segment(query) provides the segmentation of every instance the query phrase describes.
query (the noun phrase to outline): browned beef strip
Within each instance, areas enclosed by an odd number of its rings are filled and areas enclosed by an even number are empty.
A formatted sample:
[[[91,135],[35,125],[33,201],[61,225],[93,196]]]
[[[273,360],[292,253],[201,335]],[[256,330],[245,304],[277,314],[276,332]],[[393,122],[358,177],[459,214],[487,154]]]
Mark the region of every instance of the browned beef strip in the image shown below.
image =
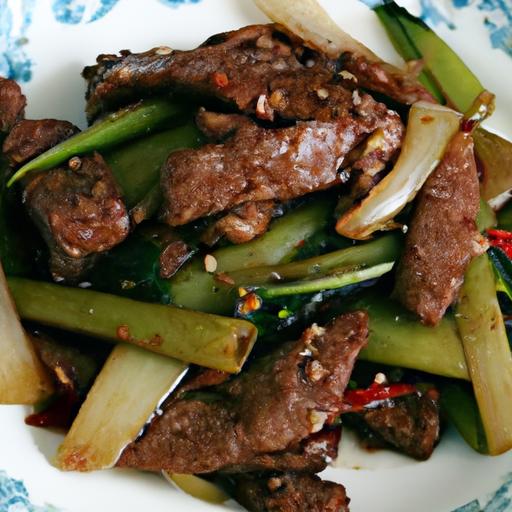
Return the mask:
[[[241,110],[254,113],[259,96],[267,94],[269,81],[282,72],[291,70],[304,71],[308,68],[298,60],[305,50],[300,39],[291,37],[280,27],[273,25],[253,25],[234,31],[213,36],[196,49],[188,51],[173,51],[167,48],[155,48],[145,53],[133,54],[124,50],[119,57],[112,55],[99,55],[97,65],[85,68],[83,74],[88,82],[87,99],[87,112],[92,119],[99,113],[147,94],[163,92],[179,88],[218,98],[236,105]],[[319,71],[325,66],[326,59],[315,54],[317,64],[313,67]]]
[[[411,103],[420,99],[433,99],[413,76],[383,63],[369,63],[363,58],[345,54],[340,61],[330,60],[323,54],[307,47],[303,40],[287,31],[283,26],[269,24],[248,26],[231,32],[214,35],[198,48],[190,51],[173,51],[168,48],[156,48],[142,54],[133,54],[124,50],[119,57],[114,55],[100,55],[95,66],[85,68],[83,75],[88,80],[87,109],[90,120],[102,112],[147,95],[182,89],[216,98],[232,104],[245,113],[255,113],[263,118],[272,119],[275,114],[285,118],[316,119],[316,109],[322,98],[315,98],[318,90],[323,97],[324,85],[332,80],[341,81],[340,71],[344,66],[359,78],[360,84],[345,79],[345,85],[351,89],[360,85],[386,94],[401,102]]]
[[[240,464],[227,467],[221,471],[227,474],[236,474],[257,471],[275,471],[307,473],[317,473],[322,471],[327,467],[328,463],[336,458],[338,453],[338,447],[341,435],[341,427],[333,428],[328,426],[319,432],[311,435],[296,445],[289,447],[283,451],[256,455]]]
[[[24,201],[30,215],[42,233],[50,250],[51,255],[50,268],[54,278],[58,280],[66,279],[72,281],[78,279],[91,261],[87,257],[112,248],[126,238],[129,231],[129,221],[128,214],[110,169],[99,154],[73,160],[72,169],[62,167],[36,174],[28,182],[24,191]]]
[[[330,415],[338,415],[342,406],[342,396],[351,373],[354,362],[360,350],[366,343],[368,332],[368,318],[365,312],[355,312],[340,316],[324,328],[314,326],[307,330],[299,341],[284,344],[272,354],[256,361],[245,371],[223,384],[212,387],[200,394],[180,394],[166,406],[163,414],[153,419],[142,436],[125,449],[118,462],[118,466],[157,471],[163,469],[180,473],[205,473],[215,471],[243,470],[245,465],[253,469],[258,459],[267,454],[278,454],[290,449],[294,450],[312,434],[320,431]]]
[[[385,446],[390,446],[410,456],[420,460],[425,460],[430,457],[439,439],[440,426],[439,409],[436,397],[431,392],[424,395],[410,395],[385,402],[380,406],[358,414],[364,425],[366,433],[373,437],[369,442],[378,445],[383,442]]]
[[[194,251],[184,242],[181,240],[174,240],[167,245],[163,250],[159,258],[160,268],[160,276],[163,278],[168,279],[173,276],[186,261],[190,258]]]
[[[70,122],[52,119],[45,119],[41,120],[22,120],[17,122],[4,142],[3,147],[3,151],[13,166],[19,165],[35,157],[66,139],[79,132],[79,129]]]
[[[0,132],[8,133],[16,122],[23,117],[26,104],[26,97],[22,94],[21,89],[15,81],[1,77],[0,78]]]
[[[235,498],[246,508],[252,512],[349,512],[349,499],[346,495],[345,489],[342,485],[328,481],[323,481],[317,475],[285,473],[271,476],[252,474],[241,475],[236,478],[236,493]]]
[[[418,314],[422,322],[428,325],[435,325],[440,321],[448,307],[452,304],[463,281],[464,272],[473,257],[482,253],[486,249],[483,240],[476,227],[476,217],[479,210],[479,186],[476,166],[473,151],[473,142],[470,134],[458,133],[451,142],[442,161],[427,180],[418,197],[414,213],[409,226],[403,255],[398,266],[394,294],[407,308]]]
[[[402,129],[401,121],[397,115],[387,110],[384,105],[375,103],[368,95],[362,95],[357,105],[353,105],[354,115],[346,111],[335,120],[297,122],[294,126],[283,128],[264,128],[244,117],[217,114],[217,118],[225,117],[225,125],[238,127],[234,135],[223,144],[209,144],[195,150],[190,149],[173,152],[163,166],[161,180],[164,197],[166,222],[172,226],[184,224],[198,218],[231,209],[246,202],[275,200],[284,201],[340,184],[343,180],[338,171],[346,155],[370,133],[385,125],[393,124],[400,137],[395,137],[395,151],[400,144]]]
[[[356,79],[357,85],[374,92],[382,93],[400,103],[407,104],[411,104],[422,100],[437,103],[434,97],[429,93],[425,87],[421,85],[414,74],[409,72],[403,72],[397,68],[384,62],[369,62],[365,56],[352,54],[347,52],[341,55],[339,64],[342,69],[351,73]]]
[[[275,207],[274,201],[261,201],[257,202],[248,202],[236,207],[229,213],[218,221],[210,228],[206,231],[202,237],[202,241],[210,245],[214,245],[220,238],[225,237],[232,243],[237,244],[245,243],[265,233],[272,219]]]

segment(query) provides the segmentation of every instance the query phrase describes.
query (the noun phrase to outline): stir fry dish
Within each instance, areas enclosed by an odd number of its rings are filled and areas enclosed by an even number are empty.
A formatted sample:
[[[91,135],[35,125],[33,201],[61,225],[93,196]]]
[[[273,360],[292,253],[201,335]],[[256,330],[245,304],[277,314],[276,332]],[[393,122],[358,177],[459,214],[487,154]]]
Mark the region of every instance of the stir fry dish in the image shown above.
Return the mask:
[[[408,66],[406,71],[388,64],[336,26],[316,1],[256,0],[273,21],[211,36],[196,49],[172,50],[164,45],[142,53],[104,54],[84,70],[88,128],[82,131],[66,120],[24,118],[26,99],[16,82],[0,78],[1,184],[0,253],[2,265],[0,296],[0,403],[35,405],[25,423],[66,432],[54,462],[63,471],[89,471],[117,467],[162,473],[175,485],[197,497],[221,503],[231,497],[252,512],[348,511],[350,490],[317,476],[337,457],[342,428],[356,432],[364,447],[395,450],[423,462],[431,456],[448,424],[453,424],[467,443],[481,454],[498,455],[512,449],[512,357],[507,331],[512,308],[512,208],[507,202],[512,185],[512,143],[481,126],[494,109],[494,98],[449,47],[422,22],[390,1],[375,10]]]

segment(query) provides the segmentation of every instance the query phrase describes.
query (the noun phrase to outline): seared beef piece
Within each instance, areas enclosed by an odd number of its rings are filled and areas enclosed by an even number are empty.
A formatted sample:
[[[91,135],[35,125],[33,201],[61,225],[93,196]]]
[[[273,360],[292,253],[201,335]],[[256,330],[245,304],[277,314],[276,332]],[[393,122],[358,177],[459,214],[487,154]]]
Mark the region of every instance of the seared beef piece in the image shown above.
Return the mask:
[[[0,132],[8,133],[16,122],[23,117],[26,104],[26,97],[23,95],[19,86],[15,81],[1,77],[0,78]]]
[[[117,186],[110,169],[99,154],[80,158],[73,163],[73,170],[63,167],[36,174],[29,180],[24,192],[24,201],[31,217],[39,228],[49,247],[51,256],[50,267],[54,279],[76,281],[91,263],[91,255],[110,249],[125,239],[129,231],[129,217]]]
[[[219,220],[210,228],[205,233],[202,237],[202,241],[210,245],[214,245],[220,238],[225,237],[232,243],[237,244],[245,243],[265,233],[272,219],[275,207],[274,201],[260,201],[258,202],[248,202],[236,207],[228,214]]]
[[[70,122],[52,119],[44,119],[42,120],[22,120],[17,122],[3,144],[3,151],[13,166],[19,165],[35,157],[66,139],[79,132],[79,129]]]
[[[479,186],[476,166],[473,151],[473,142],[470,134],[458,133],[450,143],[442,161],[428,179],[420,192],[407,235],[404,252],[398,267],[394,295],[409,309],[418,314],[422,322],[428,325],[435,325],[440,321],[448,307],[452,304],[463,281],[464,273],[472,258],[484,252],[486,247],[481,236],[476,227],[476,219],[479,209]]]
[[[180,473],[205,473],[222,470],[243,470],[245,466],[255,469],[256,463],[265,455],[279,454],[287,450],[297,450],[303,440],[322,429],[329,417],[337,415],[342,408],[342,396],[358,353],[366,343],[368,332],[368,317],[363,311],[341,315],[325,328],[314,326],[307,330],[299,341],[284,344],[272,354],[256,361],[245,371],[225,383],[200,392],[178,393],[164,408],[163,414],[153,419],[142,436],[125,449],[118,462],[118,466],[157,471],[163,469]],[[268,468],[267,461],[262,462],[263,468]]]
[[[236,129],[236,133],[223,144],[209,144],[197,149],[190,149],[173,152],[163,166],[161,179],[165,208],[165,220],[172,226],[184,224],[201,217],[218,213],[250,201],[287,200],[340,184],[343,180],[338,171],[345,156],[369,134],[382,127],[392,124],[394,129],[389,131],[395,139],[395,150],[400,145],[401,137],[395,137],[396,133],[402,133],[402,125],[397,115],[387,110],[384,105],[376,103],[367,95],[362,95],[353,107],[353,115],[346,110],[334,121],[313,121],[297,122],[294,126],[274,129],[261,127],[247,118],[237,115],[217,114],[218,124]],[[384,157],[389,158],[389,152],[384,152]]]
[[[339,61],[339,66],[344,70],[352,74],[356,79],[357,85],[371,91],[383,94],[400,103],[409,105],[422,100],[434,103],[438,102],[417,79],[413,73],[409,72],[402,72],[397,68],[384,62],[369,62],[365,56],[361,56],[346,52],[341,55]]]
[[[236,493],[235,498],[246,508],[252,512],[349,512],[349,501],[345,489],[342,485],[328,481],[323,481],[317,475],[285,473],[283,474],[267,475],[249,474],[236,476]]]
[[[99,55],[97,65],[85,68],[83,74],[88,83],[86,112],[91,120],[101,113],[145,95],[166,92],[177,88],[215,97],[233,104],[243,111],[255,112],[258,96],[267,94],[270,81],[281,73],[288,71],[304,72],[309,69],[299,60],[306,50],[301,39],[289,35],[283,28],[273,25],[252,25],[235,31],[214,35],[196,49],[188,51],[171,50],[165,47],[155,48],[142,54],[132,54],[128,51],[122,51],[120,56],[112,55]],[[316,64],[310,72],[324,70],[327,62],[324,56],[316,55]]]
[[[159,262],[160,264],[160,277],[167,279],[171,278],[188,259],[190,258],[194,251],[190,249],[186,243],[181,240],[176,240],[171,242],[165,247],[160,256]]]
[[[319,432],[311,435],[297,444],[279,452],[269,453],[255,456],[239,465],[230,466],[221,471],[226,474],[236,474],[257,471],[281,471],[285,472],[290,471],[300,473],[318,473],[324,470],[330,462],[336,458],[338,454],[338,448],[341,435],[341,427],[333,428],[328,426]]]
[[[316,117],[316,110],[323,100],[323,86],[334,80],[343,81],[338,74],[344,66],[359,78],[361,86],[384,93],[402,102],[411,103],[419,99],[432,99],[429,93],[410,75],[382,63],[370,64],[364,59],[345,54],[341,61],[330,60],[323,54],[307,47],[303,40],[287,31],[283,26],[269,24],[248,26],[235,31],[214,35],[194,51],[173,51],[168,48],[156,48],[142,54],[133,54],[123,50],[120,55],[100,55],[95,66],[85,68],[83,74],[88,82],[87,110],[90,120],[102,112],[110,110],[146,95],[167,92],[177,89],[214,97],[233,105],[245,113],[256,113],[263,118],[272,119],[275,114],[281,117],[308,120]],[[351,89],[360,84],[345,79],[344,84]]]
[[[403,453],[420,460],[425,460],[430,457],[439,439],[440,424],[439,411],[436,393],[430,392],[424,395],[409,395],[385,402],[380,406],[357,414],[360,423],[354,425],[361,427],[364,434],[369,437],[370,444],[377,445],[391,446]]]

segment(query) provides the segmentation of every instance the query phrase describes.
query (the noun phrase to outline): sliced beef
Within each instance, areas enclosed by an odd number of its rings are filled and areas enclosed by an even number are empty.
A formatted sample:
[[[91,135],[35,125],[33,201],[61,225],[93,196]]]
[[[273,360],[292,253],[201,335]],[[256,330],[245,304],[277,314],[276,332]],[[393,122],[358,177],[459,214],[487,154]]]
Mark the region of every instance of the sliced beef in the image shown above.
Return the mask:
[[[342,406],[342,396],[358,353],[366,343],[368,332],[368,319],[366,313],[356,312],[340,316],[324,328],[314,326],[307,330],[299,341],[284,344],[272,354],[258,359],[243,373],[222,384],[193,392],[179,393],[165,407],[162,415],[153,419],[142,436],[125,449],[118,462],[119,466],[155,471],[164,470],[181,473],[204,473],[222,470],[242,471],[246,466],[255,469],[256,462],[265,455],[278,455],[288,450],[295,451],[312,434],[321,431],[328,419],[338,414]],[[269,467],[264,460],[263,469]]]
[[[439,439],[440,427],[439,410],[436,393],[431,392],[424,395],[409,395],[384,402],[379,406],[358,413],[356,418],[352,415],[352,422],[368,439],[372,446],[390,446],[405,454],[420,460],[425,460],[430,457]]]
[[[217,115],[217,119],[224,119],[223,125],[235,129],[235,133],[223,144],[208,144],[198,149],[190,149],[173,152],[163,166],[161,179],[165,208],[164,219],[172,226],[184,224],[198,218],[231,209],[247,202],[276,200],[284,201],[340,184],[344,180],[338,171],[346,155],[370,133],[385,125],[393,124],[398,132],[402,133],[402,125],[397,115],[387,110],[384,105],[375,103],[368,95],[363,95],[354,107],[354,115],[347,112],[332,121],[303,121],[286,128],[265,128],[241,116]],[[396,137],[395,151],[402,137]]]
[[[308,437],[297,444],[289,447],[282,451],[256,455],[237,465],[230,466],[222,470],[223,473],[236,474],[257,471],[280,471],[285,472],[290,471],[304,473],[317,473],[323,471],[331,461],[337,457],[339,443],[341,435],[341,427],[335,428],[328,426],[323,428],[320,432],[312,434]]]
[[[235,105],[241,110],[254,113],[259,96],[268,94],[268,83],[276,76],[289,70],[308,71],[308,67],[299,60],[305,50],[301,40],[291,36],[283,29],[274,25],[252,25],[235,31],[214,35],[196,49],[188,51],[171,50],[165,47],[155,48],[142,54],[134,54],[124,50],[119,57],[114,55],[99,55],[97,65],[85,68],[83,74],[88,82],[87,99],[87,111],[89,118],[145,95],[180,89],[218,98]],[[316,69],[321,70],[327,60],[318,54]]]
[[[87,109],[90,120],[100,113],[147,95],[180,90],[216,98],[235,106],[244,113],[255,113],[264,119],[273,119],[275,115],[286,118],[312,119],[324,99],[325,85],[333,80],[337,82],[343,81],[349,89],[360,86],[381,92],[399,101],[411,103],[420,99],[432,99],[431,95],[412,76],[384,63],[369,63],[364,58],[346,54],[339,60],[328,59],[324,54],[308,47],[303,40],[287,31],[283,26],[269,24],[249,26],[233,31],[212,36],[198,48],[188,51],[174,51],[165,47],[155,48],[139,55],[124,51],[119,55],[99,55],[96,66],[86,67],[83,74],[88,82]],[[344,69],[355,75],[360,83],[342,79]]]
[[[485,251],[485,244],[476,227],[476,219],[479,209],[479,186],[476,166],[473,151],[473,142],[470,134],[458,133],[451,142],[442,161],[427,180],[418,197],[414,213],[410,223],[403,254],[398,266],[394,294],[408,309],[418,314],[422,322],[428,325],[435,325],[440,321],[448,307],[452,304],[463,281],[465,271],[471,259]]]
[[[52,119],[44,119],[42,120],[22,120],[17,122],[3,144],[3,151],[13,166],[22,164],[30,160],[66,139],[79,132],[79,129],[70,122]]]
[[[349,81],[353,81],[359,86],[371,91],[383,94],[396,101],[403,104],[409,105],[422,100],[430,102],[437,103],[437,101],[417,79],[413,72],[405,72],[387,63],[378,61],[374,62],[370,61],[364,56],[347,52],[340,55],[339,65],[344,71],[348,71],[353,76],[347,75]]]
[[[24,191],[24,201],[30,215],[43,234],[51,254],[50,269],[55,280],[77,281],[92,262],[90,257],[100,252],[110,249],[125,239],[129,231],[129,221],[128,214],[110,169],[99,154],[78,159],[72,159],[71,168],[61,167],[34,175],[27,184]]]
[[[26,97],[22,94],[21,89],[15,81],[1,77],[0,78],[0,132],[8,133],[16,122],[23,117],[26,104]]]
[[[248,202],[236,207],[229,213],[225,216],[217,221],[212,227],[208,229],[202,237],[202,240],[209,245],[214,245],[220,238],[224,237],[232,243],[237,244],[245,243],[265,233],[272,219],[275,207],[274,201],[259,201],[257,202]]]
[[[252,512],[348,512],[349,499],[346,495],[345,489],[342,485],[328,481],[323,481],[317,475],[285,473],[283,474],[265,475],[251,474],[241,475],[236,478],[236,493],[235,498],[246,508]]]
[[[181,240],[175,240],[166,245],[161,254],[159,259],[160,267],[160,276],[163,278],[168,279],[172,277],[191,256],[194,252],[186,243]]]

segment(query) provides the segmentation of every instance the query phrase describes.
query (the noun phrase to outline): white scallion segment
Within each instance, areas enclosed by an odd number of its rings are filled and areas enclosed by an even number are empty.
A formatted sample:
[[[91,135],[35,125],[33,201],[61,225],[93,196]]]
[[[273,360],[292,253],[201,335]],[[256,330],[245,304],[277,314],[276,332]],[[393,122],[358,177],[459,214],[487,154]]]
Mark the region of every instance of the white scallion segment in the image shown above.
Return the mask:
[[[275,0],[254,0],[255,4],[273,21],[282,24],[295,34],[327,54],[330,58],[338,58],[341,53],[348,52],[364,56],[371,62],[381,62],[380,58],[375,55],[372,51],[340,28],[318,2],[317,0],[295,0],[291,1]]]
[[[164,477],[175,487],[181,491],[197,499],[214,504],[221,504],[229,500],[229,496],[221,489],[212,483],[194,475],[188,474],[179,474],[162,471]]]
[[[411,201],[440,162],[451,139],[459,130],[461,115],[455,111],[445,107],[424,102],[418,102],[411,107],[404,143],[399,157],[394,167],[387,176],[372,189],[367,197],[343,215],[338,221],[336,228],[339,234],[350,238],[362,240],[370,237],[375,231],[388,229],[392,224],[392,219]]]
[[[114,466],[125,447],[137,437],[148,420],[163,400],[180,381],[187,367],[185,363],[132,346],[121,344],[115,347],[97,378],[70,430],[59,449],[56,460],[56,466],[63,470],[89,471],[110,468]]]
[[[38,359],[31,343],[23,329],[9,292],[4,273],[0,265],[0,391],[0,404],[22,404],[27,405],[34,404],[46,397],[52,392],[52,384],[42,365]]]
[[[488,257],[484,254],[474,259],[467,270],[455,316],[461,337],[467,364],[486,435],[490,455],[498,455],[512,448],[512,356],[502,315],[495,291],[495,277]]]

